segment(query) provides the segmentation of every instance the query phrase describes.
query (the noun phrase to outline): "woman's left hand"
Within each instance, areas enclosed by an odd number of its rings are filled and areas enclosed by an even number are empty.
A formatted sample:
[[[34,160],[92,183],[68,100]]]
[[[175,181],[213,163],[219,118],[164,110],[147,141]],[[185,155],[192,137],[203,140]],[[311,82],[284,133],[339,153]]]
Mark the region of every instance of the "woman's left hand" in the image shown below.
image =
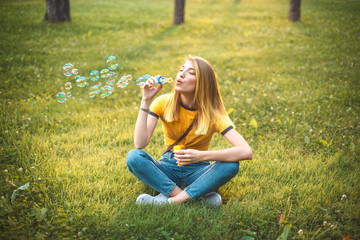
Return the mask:
[[[204,151],[202,151],[191,149],[187,149],[185,150],[178,150],[174,151],[174,157],[177,161],[177,164],[182,165],[186,165],[198,162],[204,161]]]

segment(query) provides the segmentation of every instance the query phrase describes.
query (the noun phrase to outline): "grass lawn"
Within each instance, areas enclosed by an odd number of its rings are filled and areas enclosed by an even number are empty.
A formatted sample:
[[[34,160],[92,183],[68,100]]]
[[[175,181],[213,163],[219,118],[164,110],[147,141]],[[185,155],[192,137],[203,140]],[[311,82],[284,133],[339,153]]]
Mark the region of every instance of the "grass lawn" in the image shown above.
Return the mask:
[[[289,0],[195,0],[186,2],[185,25],[172,26],[173,1],[159,0],[118,1],[114,0],[70,0],[72,22],[60,23],[42,22],[45,12],[45,0],[2,0],[0,4],[0,181],[0,239],[7,239],[278,239],[360,239],[360,165],[359,161],[360,65],[360,0],[302,0],[301,21],[293,23],[287,20]],[[211,208],[198,201],[174,206],[147,207],[135,205],[136,197],[142,193],[157,194],[131,175],[125,164],[126,155],[133,147],[133,132],[141,98],[141,91],[134,79],[145,74],[175,77],[180,65],[188,54],[208,59],[213,65],[217,74],[225,106],[239,133],[243,135],[253,149],[255,159],[241,162],[239,174],[219,190],[225,202],[221,208]],[[86,87],[77,87],[74,77],[64,77],[62,68],[65,63],[72,63],[87,79],[91,71],[106,68],[106,58],[113,55],[118,58],[119,67],[115,71],[119,76],[130,74],[134,77],[125,88],[114,87],[113,93],[105,98],[88,96],[93,84],[105,85],[105,80],[89,81]],[[158,159],[165,148],[161,127],[159,123],[150,144],[144,149]],[[230,146],[221,135],[215,135],[209,147],[214,150],[226,148]],[[72,96],[63,103],[58,103],[57,92],[70,92]],[[170,93],[172,85],[167,83],[161,93]],[[65,90],[65,82],[72,82],[72,90]]]

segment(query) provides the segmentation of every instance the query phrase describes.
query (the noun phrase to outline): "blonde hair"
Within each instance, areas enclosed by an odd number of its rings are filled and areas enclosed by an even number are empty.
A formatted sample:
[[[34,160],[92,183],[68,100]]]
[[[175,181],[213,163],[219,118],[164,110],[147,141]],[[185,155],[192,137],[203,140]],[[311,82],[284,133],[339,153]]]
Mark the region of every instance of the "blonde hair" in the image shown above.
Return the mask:
[[[226,115],[226,113],[221,96],[218,85],[216,74],[210,63],[206,60],[200,57],[193,57],[189,55],[187,58],[192,64],[195,70],[196,80],[196,85],[194,97],[194,106],[198,112],[197,114],[198,120],[194,127],[196,135],[205,135],[215,122],[219,115],[221,116]],[[179,120],[180,110],[180,93],[175,90],[175,83],[171,96],[166,106],[164,114],[164,118],[167,122],[171,122]]]

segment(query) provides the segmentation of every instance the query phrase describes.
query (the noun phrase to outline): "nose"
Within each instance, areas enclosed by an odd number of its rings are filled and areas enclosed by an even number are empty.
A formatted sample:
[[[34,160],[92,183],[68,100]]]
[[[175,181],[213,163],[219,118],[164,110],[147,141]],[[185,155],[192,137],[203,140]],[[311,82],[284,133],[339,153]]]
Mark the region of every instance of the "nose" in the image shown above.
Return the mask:
[[[179,72],[179,76],[182,78],[186,77],[185,76],[185,71],[181,71],[183,72]]]

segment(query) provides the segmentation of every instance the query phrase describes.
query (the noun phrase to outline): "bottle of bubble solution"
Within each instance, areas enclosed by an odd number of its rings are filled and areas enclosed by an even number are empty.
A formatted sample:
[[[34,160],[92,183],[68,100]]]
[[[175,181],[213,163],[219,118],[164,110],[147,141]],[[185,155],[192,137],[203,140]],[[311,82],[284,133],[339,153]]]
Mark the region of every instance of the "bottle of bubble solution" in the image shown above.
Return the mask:
[[[176,144],[173,148],[174,151],[181,150],[181,146],[177,145]],[[179,166],[183,166],[181,164],[177,164]]]
[[[170,83],[172,82],[172,78],[170,78],[162,77],[161,75],[157,75],[153,78],[155,78],[155,86],[153,87],[157,87],[161,84]],[[136,80],[136,84],[140,86],[140,87],[144,87],[144,85],[148,84],[147,81],[148,79],[152,77],[151,75],[147,74],[140,77]]]

